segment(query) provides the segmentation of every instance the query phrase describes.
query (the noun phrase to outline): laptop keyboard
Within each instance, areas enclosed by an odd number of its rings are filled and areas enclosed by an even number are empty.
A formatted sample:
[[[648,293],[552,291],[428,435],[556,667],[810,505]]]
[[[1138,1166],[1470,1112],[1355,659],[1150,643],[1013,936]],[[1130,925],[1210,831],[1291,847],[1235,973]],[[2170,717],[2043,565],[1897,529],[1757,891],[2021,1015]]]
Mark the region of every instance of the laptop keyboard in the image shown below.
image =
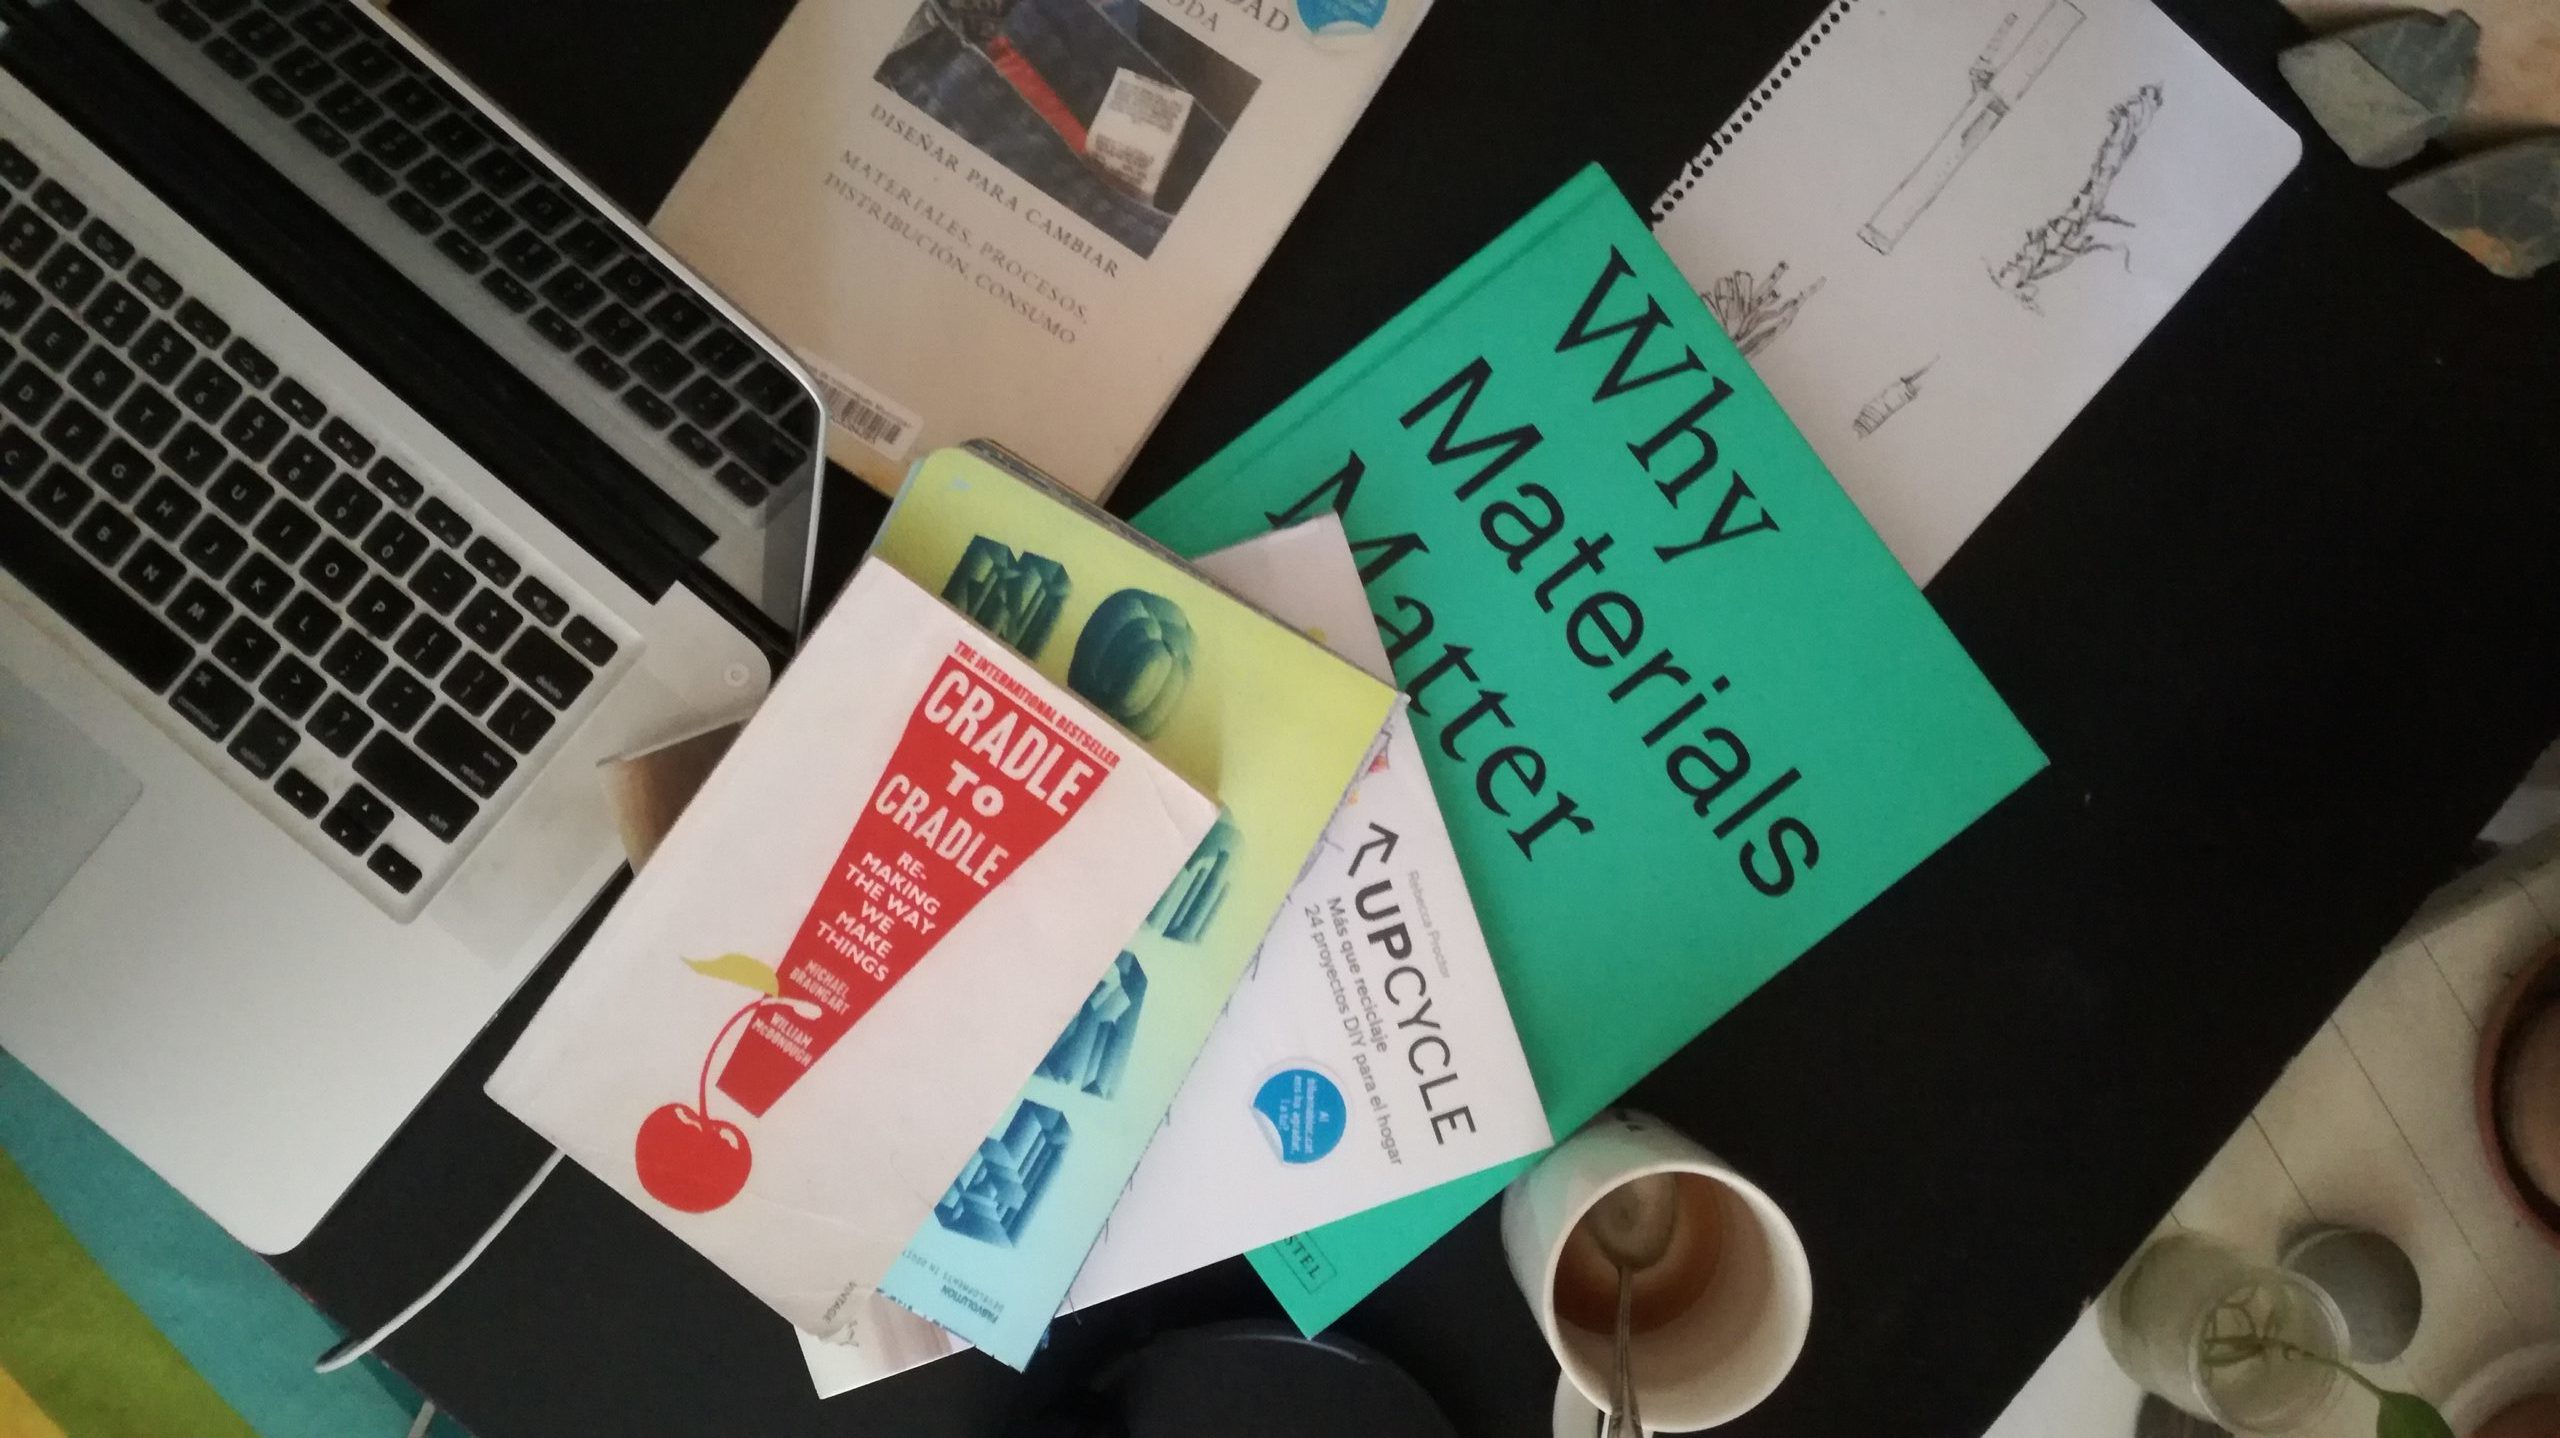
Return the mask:
[[[612,224],[415,56],[382,36],[342,0],[115,0],[134,10],[147,9],[228,83],[246,91],[279,128],[363,192],[354,202],[379,206],[400,222],[367,233],[397,245],[410,263],[441,266],[477,282],[471,304],[456,311],[548,383],[584,386],[608,400],[606,411],[670,466],[705,480],[754,523],[802,487],[811,470],[817,410],[801,384]]]
[[[394,913],[410,912],[460,860],[482,812],[510,800],[623,647],[601,608],[527,558],[529,548],[480,518],[468,498],[395,459],[359,415],[340,414],[90,206],[69,174],[48,175],[17,145],[0,145],[0,565],[221,753],[215,765],[233,785],[274,795],[267,808],[326,858]]]

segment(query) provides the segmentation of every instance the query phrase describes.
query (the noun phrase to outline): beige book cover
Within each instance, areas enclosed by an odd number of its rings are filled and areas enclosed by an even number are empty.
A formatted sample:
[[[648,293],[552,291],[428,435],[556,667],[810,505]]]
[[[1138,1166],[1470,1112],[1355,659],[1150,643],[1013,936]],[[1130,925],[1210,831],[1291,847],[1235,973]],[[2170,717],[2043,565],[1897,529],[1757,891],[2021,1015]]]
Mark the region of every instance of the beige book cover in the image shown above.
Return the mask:
[[[830,413],[830,456],[884,490],[893,490],[912,456],[972,438],[992,438],[1089,498],[1107,492],[1234,305],[1411,36],[1429,0],[801,0],[653,221],[654,232],[795,350],[819,380]]]

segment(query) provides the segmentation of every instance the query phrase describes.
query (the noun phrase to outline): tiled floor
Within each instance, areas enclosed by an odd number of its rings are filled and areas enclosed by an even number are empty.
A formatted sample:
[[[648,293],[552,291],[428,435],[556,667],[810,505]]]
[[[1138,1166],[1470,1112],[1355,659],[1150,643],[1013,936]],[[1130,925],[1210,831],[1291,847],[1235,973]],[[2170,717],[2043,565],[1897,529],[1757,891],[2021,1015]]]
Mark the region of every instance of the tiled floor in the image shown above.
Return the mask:
[[[2271,1260],[2287,1237],[2317,1223],[2369,1228],[2394,1239],[2414,1260],[2424,1291],[2424,1317],[2406,1354],[2368,1370],[2379,1383],[2441,1399],[2491,1360],[2530,1343],[2560,1339],[2560,1252],[2541,1240],[2504,1204],[2480,1147],[2471,1086],[2481,1023],[2501,990],[2527,959],[2560,936],[2560,832],[2523,846],[2436,896],[2385,953],[2163,1220],[2163,1231],[2185,1227]],[[2086,1314],[1986,1438],[2113,1438],[2131,1434],[2139,1394],[2115,1369]],[[2370,1404],[2349,1394],[2305,1438],[2361,1438],[2372,1431]]]

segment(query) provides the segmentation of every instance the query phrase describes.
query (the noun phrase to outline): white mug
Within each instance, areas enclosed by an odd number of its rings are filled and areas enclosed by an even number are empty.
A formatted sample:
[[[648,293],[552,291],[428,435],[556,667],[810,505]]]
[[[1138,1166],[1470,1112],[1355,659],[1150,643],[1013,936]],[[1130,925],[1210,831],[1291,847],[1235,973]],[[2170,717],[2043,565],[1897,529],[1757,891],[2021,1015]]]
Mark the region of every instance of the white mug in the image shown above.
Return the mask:
[[[1812,1284],[1807,1253],[1786,1214],[1762,1190],[1689,1138],[1649,1115],[1612,1109],[1564,1142],[1505,1190],[1500,1231],[1509,1266],[1567,1380],[1595,1407],[1605,1412],[1611,1404],[1613,1336],[1565,1321],[1557,1313],[1556,1282],[1567,1239],[1586,1212],[1608,1192],[1632,1180],[1659,1174],[1695,1175],[1711,1184],[1722,1233],[1722,1251],[1702,1291],[1677,1315],[1632,1340],[1630,1359],[1642,1417],[1648,1431],[1687,1431],[1724,1424],[1757,1406],[1780,1384],[1801,1352],[1811,1318]]]

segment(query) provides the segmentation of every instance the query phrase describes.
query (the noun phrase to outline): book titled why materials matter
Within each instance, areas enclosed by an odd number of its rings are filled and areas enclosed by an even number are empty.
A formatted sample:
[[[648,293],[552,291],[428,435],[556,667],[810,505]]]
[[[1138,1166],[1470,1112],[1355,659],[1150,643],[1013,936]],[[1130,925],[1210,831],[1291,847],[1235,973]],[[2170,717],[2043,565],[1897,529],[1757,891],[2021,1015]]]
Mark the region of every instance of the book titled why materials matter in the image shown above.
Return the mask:
[[[888,566],[863,567],[488,1083],[490,1095],[805,1331],[844,1328],[1033,1071],[1217,819],[1217,807],[1113,722]],[[1040,1136],[1054,1150],[1073,1141],[1063,1122]]]

